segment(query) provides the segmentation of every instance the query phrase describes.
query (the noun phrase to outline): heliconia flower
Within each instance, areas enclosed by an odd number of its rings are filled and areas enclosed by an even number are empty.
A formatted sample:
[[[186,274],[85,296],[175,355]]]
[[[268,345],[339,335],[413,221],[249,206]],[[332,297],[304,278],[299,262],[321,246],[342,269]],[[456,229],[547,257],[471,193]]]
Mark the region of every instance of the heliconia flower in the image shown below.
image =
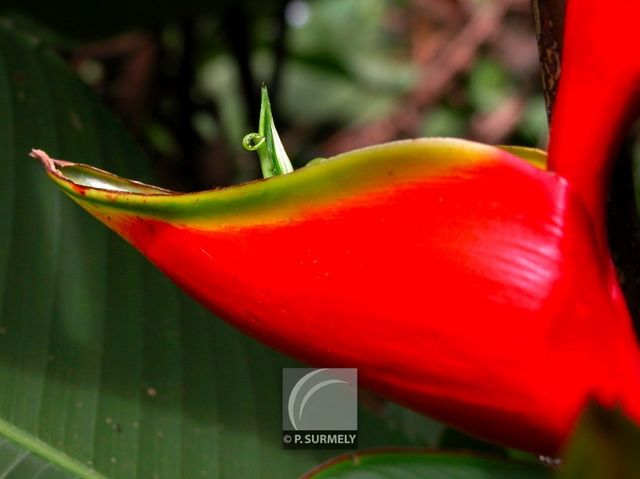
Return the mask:
[[[606,405],[618,404],[634,419],[640,420],[640,359],[625,303],[617,282],[604,236],[604,176],[590,178],[607,166],[613,146],[591,153],[578,144],[611,144],[626,115],[624,107],[604,116],[606,139],[583,138],[583,131],[570,128],[572,106],[582,115],[568,84],[585,61],[578,51],[567,57],[552,133],[552,163],[558,172],[544,169],[544,153],[521,148],[498,148],[460,140],[427,139],[396,142],[345,153],[286,174],[289,170],[264,97],[260,133],[247,138],[246,144],[260,153],[266,179],[211,191],[181,194],[124,179],[89,166],[55,160],[35,149],[50,176],[67,195],[134,246],[185,291],[227,321],[266,344],[312,365],[357,367],[363,385],[391,399],[471,433],[496,442],[541,453],[555,453],[562,446],[585,403],[592,397]],[[569,0],[566,47],[573,49],[584,28],[573,21],[580,16],[582,5],[597,4],[596,0]],[[595,134],[587,119],[578,119],[588,134]],[[611,0],[607,6],[619,3],[632,10],[631,2]]]

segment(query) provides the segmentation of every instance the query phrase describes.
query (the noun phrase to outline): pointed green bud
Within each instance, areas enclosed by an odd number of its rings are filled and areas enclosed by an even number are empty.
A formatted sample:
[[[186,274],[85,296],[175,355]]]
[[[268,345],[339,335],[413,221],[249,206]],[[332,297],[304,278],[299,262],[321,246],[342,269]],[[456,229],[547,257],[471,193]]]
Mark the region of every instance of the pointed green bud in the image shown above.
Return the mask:
[[[287,174],[293,171],[293,168],[280,139],[274,124],[272,113],[266,86],[262,86],[261,107],[258,133],[250,133],[243,138],[243,145],[245,149],[252,151],[257,151],[260,159],[261,167],[264,178],[268,178],[272,176]]]

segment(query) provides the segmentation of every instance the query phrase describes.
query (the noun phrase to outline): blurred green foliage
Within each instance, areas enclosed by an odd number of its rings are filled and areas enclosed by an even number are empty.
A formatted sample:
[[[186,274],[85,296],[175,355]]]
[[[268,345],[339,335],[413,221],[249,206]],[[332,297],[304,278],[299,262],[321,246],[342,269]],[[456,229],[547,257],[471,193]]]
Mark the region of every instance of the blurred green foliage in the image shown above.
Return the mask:
[[[426,103],[416,100],[416,92],[430,81],[429,68],[434,62],[448,66],[440,57],[484,5],[480,2],[474,8],[460,2],[430,2],[378,0],[293,0],[204,2],[197,0],[178,2],[109,2],[92,5],[66,1],[50,4],[37,0],[9,1],[0,8],[6,17],[66,56],[79,74],[120,116],[149,154],[164,185],[180,189],[198,189],[248,180],[259,175],[256,159],[241,149],[241,138],[256,127],[259,85],[265,82],[271,89],[277,125],[296,167],[315,157],[335,153],[335,137],[340,136],[339,149],[348,148],[351,131],[354,137],[398,111],[411,111],[411,124],[403,130],[382,135],[383,141],[415,136],[458,136],[483,141],[545,147],[547,135],[546,113],[539,85],[534,35],[529,13],[516,8],[506,12],[496,35],[471,47],[475,52],[472,63],[452,73],[447,87],[435,92]]]

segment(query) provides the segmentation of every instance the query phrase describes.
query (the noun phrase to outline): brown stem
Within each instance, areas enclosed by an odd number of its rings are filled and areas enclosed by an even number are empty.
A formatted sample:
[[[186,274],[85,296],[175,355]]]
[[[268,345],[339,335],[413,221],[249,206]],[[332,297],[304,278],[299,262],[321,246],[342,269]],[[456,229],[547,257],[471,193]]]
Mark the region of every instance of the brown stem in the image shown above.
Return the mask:
[[[549,120],[550,119],[560,77],[564,16],[566,0],[532,0],[532,2],[541,68],[542,81]]]

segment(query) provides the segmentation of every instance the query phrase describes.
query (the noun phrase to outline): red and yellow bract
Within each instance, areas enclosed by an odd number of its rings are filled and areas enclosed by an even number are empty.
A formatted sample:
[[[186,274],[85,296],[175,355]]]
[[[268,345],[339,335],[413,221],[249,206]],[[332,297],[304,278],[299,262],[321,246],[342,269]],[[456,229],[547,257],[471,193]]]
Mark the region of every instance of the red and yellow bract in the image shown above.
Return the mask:
[[[608,171],[619,134],[630,117],[628,104],[634,97],[637,71],[617,67],[604,76],[612,81],[600,84],[605,99],[616,99],[608,111],[592,80],[572,90],[609,51],[611,44],[593,44],[593,24],[601,20],[583,13],[603,2],[570,0],[566,30],[568,50],[552,132],[551,172],[515,156],[541,156],[523,149],[506,150],[458,140],[436,139],[398,142],[350,152],[283,176],[208,192],[179,194],[126,180],[87,166],[52,160],[44,153],[36,151],[52,179],[76,202],[126,239],[178,285],[224,319],[268,345],[313,365],[358,367],[363,384],[381,394],[469,432],[500,443],[542,453],[555,453],[562,446],[582,408],[591,397],[608,406],[619,405],[632,417],[640,421],[640,364],[635,338],[606,244],[604,206]],[[607,2],[607,9],[621,8],[604,19],[640,18],[640,4],[618,0]],[[584,110],[593,96],[594,116]],[[612,95],[608,86],[626,88]]]

